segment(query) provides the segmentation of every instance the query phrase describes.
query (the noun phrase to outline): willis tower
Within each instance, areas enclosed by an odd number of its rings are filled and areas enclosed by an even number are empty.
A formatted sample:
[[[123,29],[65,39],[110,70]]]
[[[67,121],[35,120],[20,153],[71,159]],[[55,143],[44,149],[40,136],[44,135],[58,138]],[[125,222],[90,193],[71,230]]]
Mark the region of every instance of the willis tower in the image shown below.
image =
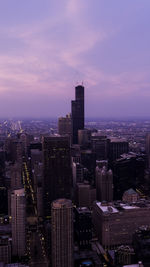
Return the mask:
[[[72,113],[72,135],[73,141],[72,139],[73,144],[77,144],[78,142],[78,130],[80,130],[84,129],[84,87],[81,85],[79,85],[75,87],[75,101],[74,99],[71,103]]]

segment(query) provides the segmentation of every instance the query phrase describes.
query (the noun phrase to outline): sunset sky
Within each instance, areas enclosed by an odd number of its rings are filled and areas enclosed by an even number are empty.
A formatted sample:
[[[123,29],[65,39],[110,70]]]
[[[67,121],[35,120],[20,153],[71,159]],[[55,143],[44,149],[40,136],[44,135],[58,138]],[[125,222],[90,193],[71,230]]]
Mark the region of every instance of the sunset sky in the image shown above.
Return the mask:
[[[0,0],[0,117],[8,116],[41,117],[53,117],[63,115],[69,112],[71,108],[70,102],[74,97],[74,87],[83,81],[85,88],[85,111],[87,117],[110,117],[145,116],[150,117],[150,0]]]

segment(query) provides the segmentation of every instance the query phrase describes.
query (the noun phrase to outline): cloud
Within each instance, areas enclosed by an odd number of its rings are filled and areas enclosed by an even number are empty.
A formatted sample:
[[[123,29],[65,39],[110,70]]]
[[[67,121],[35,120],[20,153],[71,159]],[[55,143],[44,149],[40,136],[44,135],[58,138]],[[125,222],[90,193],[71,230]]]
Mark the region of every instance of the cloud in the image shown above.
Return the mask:
[[[23,54],[17,56],[17,51],[14,51],[7,56],[7,50],[4,56],[0,50],[0,68],[1,72],[0,77],[1,78],[0,85],[0,91],[11,89],[14,91],[31,90],[35,91],[44,93],[45,92],[53,94],[55,91],[60,93],[64,87],[71,84],[68,80],[69,75],[71,80],[74,75],[74,71],[80,72],[80,66],[84,67],[84,59],[81,54],[86,53],[93,48],[96,43],[101,41],[106,38],[106,34],[104,32],[100,33],[92,31],[87,31],[88,25],[83,15],[77,19],[71,17],[80,11],[82,5],[81,5],[79,1],[68,1],[63,15],[58,18],[46,19],[43,21],[29,25],[20,25],[15,27],[9,27],[6,32],[5,37],[7,39],[14,38],[23,44],[19,48]],[[68,30],[68,34],[62,26],[64,32],[64,36],[60,38],[59,34],[59,30],[61,30],[61,22],[72,23],[72,25]],[[66,35],[68,40],[66,42]],[[2,27],[0,31],[3,31]],[[74,31],[71,31],[73,27]]]
[[[66,14],[69,16],[75,15],[79,14],[79,13],[81,9],[81,4],[82,6],[81,0],[80,2],[75,0],[69,0],[71,1],[67,1],[66,6]]]
[[[73,86],[77,80],[84,81],[88,95],[102,100],[108,98],[121,98],[132,95],[137,93],[142,94],[141,87],[144,92],[143,94],[148,95],[149,93],[147,89],[149,85],[149,71],[147,68],[141,69],[132,69],[128,70],[128,66],[123,67],[115,71],[111,68],[103,68],[104,63],[99,60],[99,54],[104,52],[109,54],[110,51],[105,51],[105,44],[109,43],[113,39],[119,36],[119,29],[118,25],[112,26],[108,26],[100,21],[91,23],[87,9],[88,1],[70,0],[62,0],[62,9],[58,11],[56,4],[53,13],[41,20],[36,17],[31,23],[22,23],[21,25],[0,27],[0,34],[6,44],[10,44],[9,48],[0,46],[0,95],[13,92],[13,97],[23,94],[25,100],[30,95],[33,99],[33,106],[35,102],[34,97],[38,99],[42,97],[51,97],[51,99],[71,99],[74,94]],[[55,104],[53,100],[53,102],[51,106],[52,110]]]

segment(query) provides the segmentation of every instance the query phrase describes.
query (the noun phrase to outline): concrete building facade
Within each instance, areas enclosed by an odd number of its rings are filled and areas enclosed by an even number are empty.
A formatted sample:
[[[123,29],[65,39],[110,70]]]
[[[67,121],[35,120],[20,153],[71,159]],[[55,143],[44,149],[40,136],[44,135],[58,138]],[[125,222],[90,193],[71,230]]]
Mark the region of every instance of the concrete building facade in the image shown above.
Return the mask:
[[[73,267],[73,208],[72,201],[68,199],[58,199],[54,201],[53,200],[51,207],[52,223],[51,227],[52,227],[51,235],[52,233],[52,267]]]
[[[12,244],[13,252],[12,250],[13,255],[16,255],[20,257],[25,255],[26,247],[26,234],[25,230],[26,222],[26,207],[25,194],[24,189],[17,189],[19,190],[14,190],[12,194],[11,195],[11,207],[12,225]]]
[[[95,230],[100,241],[103,246],[108,248],[113,247],[120,245],[132,244],[132,236],[136,229],[143,225],[150,225],[150,202],[141,200],[135,204],[125,204],[122,202],[115,202],[109,203],[95,202],[93,209],[93,222]]]

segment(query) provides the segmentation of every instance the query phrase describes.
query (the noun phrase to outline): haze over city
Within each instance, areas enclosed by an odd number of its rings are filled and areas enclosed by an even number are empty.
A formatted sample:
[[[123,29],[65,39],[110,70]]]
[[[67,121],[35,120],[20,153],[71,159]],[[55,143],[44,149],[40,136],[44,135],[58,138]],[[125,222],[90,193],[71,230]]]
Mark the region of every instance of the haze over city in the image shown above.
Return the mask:
[[[150,111],[149,99],[150,97],[150,77],[149,73],[150,65],[150,55],[149,51],[150,43],[149,28],[150,18],[149,16],[150,0],[127,0],[123,1],[117,0],[113,1],[97,0],[92,1],[88,0],[63,0],[59,1],[51,0],[37,0],[27,1],[11,0],[0,1],[0,96],[1,100],[0,111],[0,117],[14,117],[18,116],[27,117],[56,117],[65,114],[70,111],[70,100],[74,98],[74,86],[83,82],[86,92],[86,100],[85,113],[86,117],[124,117],[133,116],[140,117],[144,116],[149,117]]]

